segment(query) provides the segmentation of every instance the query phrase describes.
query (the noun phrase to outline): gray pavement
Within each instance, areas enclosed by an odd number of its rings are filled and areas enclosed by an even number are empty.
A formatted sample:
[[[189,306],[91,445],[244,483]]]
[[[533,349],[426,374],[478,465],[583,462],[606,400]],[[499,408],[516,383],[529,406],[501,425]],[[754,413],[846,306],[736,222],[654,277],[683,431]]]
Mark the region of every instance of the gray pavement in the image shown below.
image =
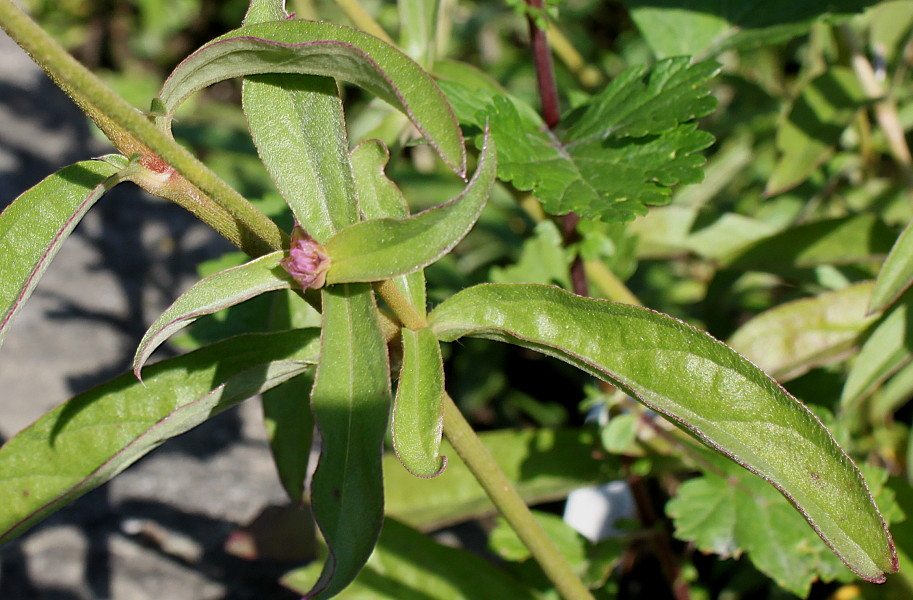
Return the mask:
[[[238,524],[250,522],[267,505],[284,503],[285,497],[276,479],[260,421],[259,405],[253,400],[160,447],[105,486],[88,494],[12,543],[0,548],[0,600],[155,600],[293,598],[274,583],[288,565],[247,562],[225,554],[222,544]],[[0,354],[0,442],[6,439],[67,398],[126,370],[138,339],[154,317],[195,280],[195,265],[226,250],[229,246],[183,210],[142,193],[127,184],[105,196],[69,238],[14,324]],[[111,151],[91,131],[82,115],[11,40],[0,31],[0,208],[59,167]]]

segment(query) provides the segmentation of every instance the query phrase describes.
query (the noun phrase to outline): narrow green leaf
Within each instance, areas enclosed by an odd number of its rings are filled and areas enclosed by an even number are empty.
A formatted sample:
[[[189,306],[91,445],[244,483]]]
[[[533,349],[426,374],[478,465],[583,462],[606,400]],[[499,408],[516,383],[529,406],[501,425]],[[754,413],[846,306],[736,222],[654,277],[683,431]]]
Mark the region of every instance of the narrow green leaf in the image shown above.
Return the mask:
[[[389,150],[380,140],[367,140],[352,150],[349,158],[354,175],[359,207],[365,220],[388,218],[403,219],[409,216],[409,206],[399,187],[385,176],[385,168],[389,160]],[[426,312],[426,289],[424,273],[421,269],[412,273],[392,278],[394,284],[405,297],[410,299],[412,305],[423,317]]]
[[[400,46],[404,52],[426,68],[430,67],[434,61],[435,47],[435,36],[437,25],[438,8],[439,0],[397,0],[397,4],[400,23]]]
[[[848,264],[877,260],[889,251],[891,237],[890,230],[879,218],[871,214],[862,214],[853,216],[822,220],[797,226],[777,233],[758,241],[734,256],[728,258],[725,264],[727,268],[745,270],[770,270],[777,272],[785,269],[813,267],[824,264]]]
[[[321,436],[321,455],[313,478],[311,495],[313,513],[330,550],[320,578],[306,597],[325,599],[333,596],[351,582],[370,556],[381,528],[384,502],[381,459],[391,400],[389,372],[386,344],[378,326],[373,293],[365,283],[324,287],[322,291],[324,318],[320,359],[312,394],[312,409]]]
[[[145,362],[156,348],[176,332],[185,327],[201,316],[211,314],[269,291],[290,288],[294,283],[279,263],[285,253],[278,251],[260,257],[237,267],[230,268],[204,278],[179,297],[150,327],[143,337],[134,356],[133,369],[138,379]]]
[[[314,423],[308,401],[313,383],[313,376],[306,372],[283,384],[261,394],[264,424],[274,462],[276,466],[280,481],[293,504],[299,505],[303,502],[304,484],[307,475]]]
[[[443,408],[444,380],[443,365],[439,343],[432,331],[427,328],[416,331],[403,328],[401,334],[403,345],[402,366],[394,406],[392,424],[392,434],[394,449],[403,466],[411,473],[419,477],[430,478],[439,475],[446,466],[447,458],[440,455],[440,450],[443,427]]]
[[[328,23],[297,20],[283,20],[244,26],[215,39],[192,54],[180,64],[165,82],[159,98],[167,114],[172,114],[175,108],[192,93],[216,82],[231,78],[267,73],[290,73],[318,75],[340,79],[362,87],[388,102],[408,116],[419,131],[452,169],[462,176],[466,169],[462,135],[447,101],[434,82],[417,64],[393,47],[372,36],[354,29]],[[162,126],[170,128],[168,116],[161,119]]]
[[[559,289],[544,286],[491,284],[472,287],[446,300],[429,315],[430,325],[442,341],[452,341],[466,334],[498,340],[534,349],[565,361],[593,375],[614,383],[655,411],[774,485],[796,506],[822,538],[853,571],[870,581],[880,581],[897,568],[893,541],[858,469],[817,418],[758,368],[719,341],[679,321],[643,308],[578,297]]]
[[[486,561],[465,550],[445,546],[403,524],[389,518],[385,522],[375,551],[362,572],[342,596],[347,600],[476,600],[488,598],[503,600],[528,600],[533,597],[533,591]],[[310,565],[287,574],[281,579],[282,584],[298,593],[305,593],[316,576],[318,565]]]
[[[311,329],[264,335],[260,334],[241,336],[148,367],[145,381],[141,384],[131,372],[76,397],[47,414],[7,442],[0,450],[0,505],[5,508],[0,515],[0,544],[21,534],[37,521],[107,481],[166,440],[189,430],[215,414],[299,374],[317,361],[318,331]]]
[[[872,282],[864,282],[836,291],[779,305],[751,319],[737,330],[728,342],[731,347],[745,356],[781,383],[799,376],[812,368],[839,359],[851,349],[865,330],[876,318],[865,315],[865,309],[872,287]]]
[[[4,265],[0,281],[0,345],[2,345],[13,319],[28,299],[45,271],[65,240],[86,213],[115,180],[110,179],[120,170],[115,166],[104,161],[83,161],[67,167],[48,177],[19,196],[0,213],[0,256]]]
[[[841,395],[841,406],[844,411],[855,406],[874,391],[887,378],[913,359],[913,315],[909,314],[913,306],[913,298],[905,297],[883,316],[867,338],[854,361]]]
[[[496,173],[496,152],[493,141],[486,136],[476,173],[460,195],[448,202],[402,219],[377,219],[356,223],[342,230],[326,242],[326,250],[332,260],[327,276],[327,283],[360,282],[377,281],[412,272],[431,264],[450,251],[471,229],[479,217],[489,195]]]
[[[911,221],[897,239],[890,251],[877,277],[868,309],[870,313],[883,311],[897,300],[902,293],[913,283],[913,221]]]
[[[621,476],[621,465],[597,456],[598,446],[591,431],[570,429],[528,429],[519,431],[503,430],[479,433],[480,439],[495,459],[499,467],[514,484],[524,500],[531,505],[563,499],[573,489],[608,481]],[[446,470],[435,479],[419,479],[405,471],[397,458],[389,453],[384,458],[384,478],[386,489],[386,513],[426,532],[470,519],[494,514],[495,510],[485,492],[448,442],[443,441],[441,453],[449,457]]]

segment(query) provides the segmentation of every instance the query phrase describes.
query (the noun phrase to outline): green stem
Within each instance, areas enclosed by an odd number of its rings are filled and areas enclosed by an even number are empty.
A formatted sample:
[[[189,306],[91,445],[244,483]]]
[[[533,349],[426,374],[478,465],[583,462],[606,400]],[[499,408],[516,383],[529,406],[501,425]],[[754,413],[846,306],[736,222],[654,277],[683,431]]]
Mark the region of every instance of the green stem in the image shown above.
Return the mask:
[[[415,331],[427,327],[427,321],[424,316],[417,311],[409,300],[396,286],[391,279],[387,279],[374,284],[374,288],[378,295],[380,295],[403,325],[409,329]]]
[[[520,538],[565,600],[593,600],[593,596],[573,571],[562,554],[548,537],[512,484],[497,465],[494,459],[449,396],[444,394],[444,434],[497,508]]]
[[[160,130],[140,111],[134,108],[74,58],[27,15],[10,0],[0,0],[0,25],[100,128],[120,152],[128,156],[138,153],[142,155],[141,164],[164,176],[165,180],[152,178],[137,182],[148,191],[169,198],[189,210],[237,246],[254,257],[282,248],[286,238],[273,222],[172,138]],[[169,165],[179,176],[167,174]]]
[[[388,34],[364,8],[357,0],[335,0],[337,5],[352,22],[355,27],[375,36],[392,45],[396,45]]]

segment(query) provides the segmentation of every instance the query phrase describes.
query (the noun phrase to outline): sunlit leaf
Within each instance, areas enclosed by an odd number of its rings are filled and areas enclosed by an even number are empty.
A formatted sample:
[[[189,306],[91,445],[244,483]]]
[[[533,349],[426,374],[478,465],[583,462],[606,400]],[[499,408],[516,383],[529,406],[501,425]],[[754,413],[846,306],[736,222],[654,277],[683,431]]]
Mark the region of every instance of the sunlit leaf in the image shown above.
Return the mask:
[[[584,298],[548,286],[491,284],[472,287],[453,296],[431,312],[428,322],[443,342],[469,335],[512,343],[548,354],[619,386],[651,408],[775,486],[801,511],[811,525],[851,569],[866,579],[883,582],[886,572],[896,571],[896,553],[883,520],[857,468],[815,416],[756,367],[716,339],[677,320],[643,308]]]
[[[900,295],[913,283],[913,221],[911,221],[896,240],[879,272],[872,295],[869,307],[871,313],[882,311],[895,302]]]

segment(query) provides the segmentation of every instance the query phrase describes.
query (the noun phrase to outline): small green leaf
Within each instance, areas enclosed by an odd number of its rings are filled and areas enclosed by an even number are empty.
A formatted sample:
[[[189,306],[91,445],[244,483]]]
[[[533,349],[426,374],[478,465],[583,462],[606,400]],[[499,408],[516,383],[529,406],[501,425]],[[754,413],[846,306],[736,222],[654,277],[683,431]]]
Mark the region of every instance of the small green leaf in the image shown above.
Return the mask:
[[[495,283],[532,283],[553,284],[567,289],[571,288],[569,268],[573,258],[564,247],[561,234],[554,222],[546,220],[537,224],[532,237],[524,241],[519,258],[515,264],[504,267],[492,267],[490,274],[490,280]]]
[[[373,292],[366,284],[344,284],[325,288],[322,292],[324,317],[320,359],[311,398],[313,413],[320,433],[321,454],[313,479],[311,492],[313,513],[329,549],[329,554],[320,577],[307,597],[324,599],[332,597],[352,581],[370,556],[378,537],[383,519],[384,500],[381,459],[391,400],[387,347],[377,321]]]
[[[359,207],[365,220],[388,218],[401,219],[409,217],[409,206],[398,186],[385,176],[385,168],[389,160],[389,149],[379,140],[366,140],[350,152],[350,161],[354,175]],[[426,314],[426,289],[424,273],[420,270],[415,272],[392,278],[393,283],[405,297],[409,298],[414,309],[422,315]]]
[[[488,598],[503,600],[529,600],[534,593],[521,583],[484,560],[465,550],[445,546],[389,517],[385,522],[376,548],[364,569],[342,596],[346,600],[477,600]],[[305,593],[316,576],[318,565],[311,565],[283,576],[282,584],[298,593]]]
[[[885,573],[896,571],[896,553],[884,522],[857,468],[817,418],[759,369],[719,341],[679,321],[643,308],[578,297],[559,289],[545,286],[488,284],[468,288],[445,301],[429,314],[429,324],[443,342],[469,335],[507,342],[530,348],[565,361],[593,375],[617,385],[655,411],[774,485],[800,510],[812,526],[854,572],[871,581],[884,581]]]
[[[596,455],[593,435],[591,431],[568,429],[528,429],[518,431],[504,430],[479,433],[480,439],[495,459],[499,467],[515,485],[522,498],[530,505],[562,499],[573,489],[608,481],[621,476],[621,466]],[[384,479],[386,487],[386,513],[426,532],[469,519],[493,514],[495,510],[483,489],[447,441],[442,444],[441,453],[449,457],[447,468],[441,475],[433,479],[416,478],[404,470],[396,457],[389,453],[384,458]]]
[[[138,346],[133,363],[133,369],[138,379],[145,362],[156,348],[176,332],[185,327],[201,316],[211,314],[267,292],[282,289],[289,289],[293,283],[291,279],[279,264],[284,254],[281,250],[260,257],[240,266],[227,269],[203,279],[178,298],[149,328]]]
[[[444,380],[443,365],[439,343],[431,330],[426,328],[415,331],[403,327],[401,334],[403,345],[402,367],[393,410],[392,435],[395,452],[405,468],[417,477],[430,478],[439,475],[446,466],[447,458],[440,455],[440,450],[443,427],[443,408]]]
[[[856,406],[876,389],[887,378],[913,359],[913,317],[909,314],[913,306],[913,298],[905,297],[884,314],[867,338],[854,361],[841,395],[841,406],[843,411]]]
[[[166,440],[185,432],[217,413],[300,374],[317,361],[318,330],[310,329],[265,335],[261,334],[241,336],[149,366],[143,384],[128,373],[76,397],[47,414],[7,442],[0,450],[0,506],[4,507],[0,520],[0,545],[19,535],[39,520],[107,481]]]
[[[83,161],[67,167],[48,177],[19,196],[0,213],[0,253],[3,263],[3,271],[0,277],[0,345],[2,345],[13,319],[28,299],[45,271],[65,240],[86,213],[117,178],[112,179],[120,169],[106,161]]]
[[[327,284],[377,281],[412,272],[431,264],[450,251],[468,233],[479,217],[493,185],[496,171],[496,151],[493,142],[486,136],[476,173],[460,195],[448,202],[402,219],[375,219],[356,223],[340,231],[326,242],[326,250],[332,261],[326,278]]]
[[[767,270],[778,272],[787,269],[812,267],[824,264],[849,264],[877,260],[889,251],[891,235],[890,231],[882,221],[872,214],[862,214],[853,216],[822,220],[797,226],[774,234],[758,241],[734,256],[728,258],[725,264],[727,268],[743,270]]]
[[[782,382],[798,377],[812,368],[839,359],[851,349],[865,330],[876,319],[866,315],[865,310],[872,287],[872,282],[864,282],[836,291],[779,305],[753,318],[739,328],[728,341],[731,347],[745,356],[777,380]]]
[[[868,309],[870,313],[883,311],[897,300],[902,293],[913,283],[913,221],[911,221],[897,239],[890,251],[877,277]]]
[[[460,130],[446,100],[432,79],[413,61],[393,47],[375,37],[353,29],[329,23],[298,20],[283,20],[244,26],[217,38],[192,54],[180,64],[165,82],[159,97],[167,113],[172,114],[175,108],[192,93],[224,79],[268,73],[291,73],[317,75],[341,79],[364,88],[385,100],[405,114],[450,167],[460,175],[465,174],[465,151]],[[170,127],[170,118],[164,116],[159,123],[164,127]]]

